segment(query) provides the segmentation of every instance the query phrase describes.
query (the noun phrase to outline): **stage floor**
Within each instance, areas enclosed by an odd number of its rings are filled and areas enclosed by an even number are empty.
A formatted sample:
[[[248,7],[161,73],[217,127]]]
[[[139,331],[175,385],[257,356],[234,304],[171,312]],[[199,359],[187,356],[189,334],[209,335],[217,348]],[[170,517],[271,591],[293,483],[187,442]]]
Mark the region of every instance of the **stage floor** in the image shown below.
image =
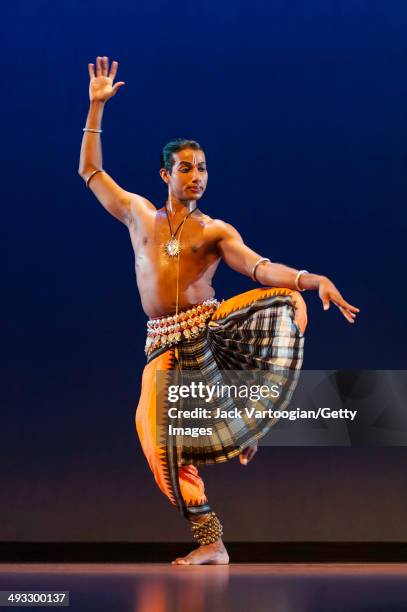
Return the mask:
[[[407,607],[407,563],[367,564],[327,563],[321,564],[286,563],[282,564],[232,564],[228,566],[174,566],[165,564],[0,564],[0,591],[70,591],[70,610],[77,612],[204,612],[211,611],[280,612],[357,611],[405,611]]]

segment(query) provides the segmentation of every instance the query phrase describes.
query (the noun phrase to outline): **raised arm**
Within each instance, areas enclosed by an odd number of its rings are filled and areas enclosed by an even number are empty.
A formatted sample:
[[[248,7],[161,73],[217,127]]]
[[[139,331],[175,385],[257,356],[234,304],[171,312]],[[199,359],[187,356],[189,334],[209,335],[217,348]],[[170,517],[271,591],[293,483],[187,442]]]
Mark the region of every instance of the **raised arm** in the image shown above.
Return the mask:
[[[85,127],[88,131],[84,131],[83,135],[78,172],[99,201],[109,213],[128,226],[134,218],[134,214],[143,207],[154,207],[149,201],[141,196],[127,191],[120,187],[106,171],[100,172],[94,172],[103,169],[103,161],[101,139],[101,130],[102,120],[105,104],[125,83],[121,82],[113,83],[117,73],[118,61],[113,61],[109,70],[109,61],[106,56],[96,58],[96,75],[94,64],[88,64],[90,80],[89,90],[90,106]]]
[[[324,311],[328,309],[331,302],[335,304],[349,322],[353,323],[359,309],[346,302],[334,284],[325,276],[308,273],[304,273],[298,278],[299,270],[287,266],[279,263],[264,261],[257,266],[255,272],[255,279],[261,284],[265,286],[284,287],[295,290],[304,290],[308,289],[317,290],[323,303]],[[218,229],[220,238],[218,244],[221,254],[227,265],[236,271],[251,277],[254,268],[261,256],[244,244],[243,240],[238,231],[231,225],[217,220]]]

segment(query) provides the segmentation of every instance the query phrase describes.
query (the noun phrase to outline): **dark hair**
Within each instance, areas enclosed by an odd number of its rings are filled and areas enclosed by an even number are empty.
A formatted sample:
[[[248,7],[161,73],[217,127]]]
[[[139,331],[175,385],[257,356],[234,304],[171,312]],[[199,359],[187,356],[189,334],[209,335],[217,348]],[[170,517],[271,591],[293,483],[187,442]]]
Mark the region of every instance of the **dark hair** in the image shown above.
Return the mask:
[[[200,145],[197,141],[181,138],[177,138],[170,141],[164,146],[161,154],[160,159],[161,168],[165,168],[170,175],[174,164],[172,153],[178,152],[185,149],[202,150]]]

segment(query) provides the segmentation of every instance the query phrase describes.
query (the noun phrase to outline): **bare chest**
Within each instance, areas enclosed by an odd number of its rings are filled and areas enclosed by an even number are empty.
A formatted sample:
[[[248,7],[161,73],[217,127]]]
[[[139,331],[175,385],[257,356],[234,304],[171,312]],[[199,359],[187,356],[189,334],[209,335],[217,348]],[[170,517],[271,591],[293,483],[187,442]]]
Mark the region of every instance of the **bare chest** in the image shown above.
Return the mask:
[[[208,225],[204,221],[195,219],[187,219],[184,224],[172,223],[171,231],[166,218],[142,223],[131,233],[131,237],[136,260],[148,258],[158,262],[177,255],[178,250],[185,263],[189,261],[198,261],[216,255],[216,242]]]

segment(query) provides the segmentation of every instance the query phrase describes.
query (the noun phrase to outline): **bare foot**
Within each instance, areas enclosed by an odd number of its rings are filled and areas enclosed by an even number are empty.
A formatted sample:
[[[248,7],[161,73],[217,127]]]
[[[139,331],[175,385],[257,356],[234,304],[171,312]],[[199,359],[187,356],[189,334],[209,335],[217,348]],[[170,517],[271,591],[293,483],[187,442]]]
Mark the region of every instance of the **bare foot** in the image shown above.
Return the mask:
[[[255,444],[247,447],[240,453],[239,458],[240,462],[242,465],[246,465],[252,460],[258,449],[257,444],[258,443]]]
[[[213,543],[205,545],[201,545],[184,557],[180,557],[171,562],[174,565],[189,565],[214,564],[225,565],[229,563],[229,556],[222,540],[220,539]]]

